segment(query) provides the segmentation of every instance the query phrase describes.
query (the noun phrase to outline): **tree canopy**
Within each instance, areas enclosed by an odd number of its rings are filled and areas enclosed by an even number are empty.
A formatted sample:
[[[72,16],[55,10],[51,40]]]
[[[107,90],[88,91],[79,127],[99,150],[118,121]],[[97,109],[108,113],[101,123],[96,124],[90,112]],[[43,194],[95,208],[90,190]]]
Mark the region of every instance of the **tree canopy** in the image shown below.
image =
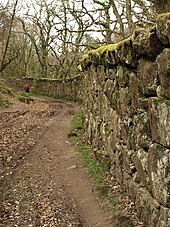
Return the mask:
[[[27,76],[44,77],[50,77],[63,78],[72,76],[78,73],[77,62],[81,54],[87,50],[95,48],[107,44],[117,42],[128,37],[136,28],[150,26],[154,25],[157,13],[166,12],[170,10],[170,4],[168,0],[163,1],[159,0],[154,1],[152,0],[57,0],[31,0],[27,1],[17,0],[0,2],[0,43],[1,47],[0,58],[1,62],[0,71],[2,76],[8,76],[23,77]]]

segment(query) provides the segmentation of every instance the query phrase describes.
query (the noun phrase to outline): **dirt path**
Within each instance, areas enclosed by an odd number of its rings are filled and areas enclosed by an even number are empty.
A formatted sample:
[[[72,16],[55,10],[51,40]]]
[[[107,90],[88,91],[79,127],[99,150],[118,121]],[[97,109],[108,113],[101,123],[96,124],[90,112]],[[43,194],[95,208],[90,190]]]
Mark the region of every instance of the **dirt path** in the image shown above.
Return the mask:
[[[97,197],[94,191],[92,182],[84,168],[84,164],[80,157],[74,150],[74,146],[67,141],[67,136],[71,119],[74,114],[78,109],[75,105],[67,103],[40,100],[36,100],[31,104],[14,105],[10,111],[0,112],[0,153],[1,157],[0,168],[0,187],[1,193],[0,197],[1,211],[0,226],[7,227],[51,227],[55,226],[66,227],[111,227],[110,213],[107,209],[107,205]]]

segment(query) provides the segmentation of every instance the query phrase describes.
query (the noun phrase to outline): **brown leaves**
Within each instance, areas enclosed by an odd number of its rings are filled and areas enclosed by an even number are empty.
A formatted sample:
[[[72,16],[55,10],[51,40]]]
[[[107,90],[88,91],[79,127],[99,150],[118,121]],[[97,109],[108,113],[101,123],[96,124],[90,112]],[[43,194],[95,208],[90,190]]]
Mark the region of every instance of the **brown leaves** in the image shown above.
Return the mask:
[[[60,188],[58,191],[53,189],[53,185],[47,185],[47,191],[44,182],[44,174],[41,180],[37,177],[37,185],[32,179],[32,175],[31,177],[24,174],[24,170],[28,168],[29,170],[31,164],[26,161],[21,165],[21,163],[27,156],[28,152],[34,152],[33,146],[37,144],[41,143],[41,135],[45,132],[50,120],[52,120],[54,116],[59,114],[62,108],[61,103],[34,102],[24,106],[28,109],[25,111],[22,106],[21,110],[13,112],[8,112],[0,113],[0,176],[1,182],[3,183],[2,194],[3,195],[0,199],[2,202],[0,222],[5,226],[13,226],[18,227],[22,225],[32,227],[36,226],[47,227],[54,227],[58,226],[62,227],[75,227],[82,226],[72,204],[69,199],[65,196],[64,191]],[[24,163],[28,164],[23,171]],[[14,173],[19,174],[17,179]],[[9,188],[5,187],[10,184]],[[41,160],[37,160],[37,162],[41,162]]]

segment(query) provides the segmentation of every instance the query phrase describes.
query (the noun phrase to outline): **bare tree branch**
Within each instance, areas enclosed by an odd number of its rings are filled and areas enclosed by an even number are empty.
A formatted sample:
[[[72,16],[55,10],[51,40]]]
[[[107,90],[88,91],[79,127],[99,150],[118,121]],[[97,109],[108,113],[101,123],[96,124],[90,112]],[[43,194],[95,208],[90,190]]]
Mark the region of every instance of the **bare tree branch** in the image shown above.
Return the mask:
[[[12,15],[9,28],[8,34],[5,46],[2,57],[1,61],[0,72],[2,72],[7,66],[8,65],[12,62],[11,61],[15,59],[17,57],[11,58],[5,63],[5,60],[8,48],[11,35],[12,27],[15,15],[18,2],[18,0],[16,0],[14,4],[13,12]]]

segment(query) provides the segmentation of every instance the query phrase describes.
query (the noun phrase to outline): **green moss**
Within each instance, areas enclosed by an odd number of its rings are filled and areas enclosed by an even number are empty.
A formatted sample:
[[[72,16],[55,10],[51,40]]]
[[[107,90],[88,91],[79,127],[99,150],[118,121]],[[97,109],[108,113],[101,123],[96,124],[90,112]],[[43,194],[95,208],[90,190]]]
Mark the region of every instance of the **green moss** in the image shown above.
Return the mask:
[[[68,136],[71,140],[74,144],[75,143],[77,150],[80,154],[85,162],[86,167],[93,180],[96,187],[100,192],[106,191],[106,190],[108,187],[107,183],[106,183],[102,177],[103,176],[105,172],[105,168],[101,166],[99,162],[91,156],[90,151],[86,144],[83,141],[83,132],[84,134],[83,125],[83,111],[81,108],[81,111],[74,116],[71,122],[71,127],[70,132]],[[72,137],[73,135],[73,139]]]
[[[94,61],[95,61],[95,62],[100,64],[101,63],[108,62],[108,52],[114,52],[116,50],[117,44],[111,44],[103,46],[102,46],[94,50],[92,50],[88,52],[89,60]]]
[[[160,145],[157,145],[156,150],[158,153],[163,153],[165,150],[165,148]]]
[[[98,161],[92,156],[90,150],[87,146],[83,141],[84,133],[83,131],[79,131],[79,128],[83,127],[82,123],[83,119],[83,112],[82,110],[74,116],[71,123],[71,130],[70,134],[76,132],[76,136],[74,135],[73,134],[74,140],[75,141],[71,141],[75,143],[77,152],[79,152],[84,161],[86,169],[92,178],[94,184],[97,191],[100,196],[104,196],[108,201],[112,207],[112,212],[114,222],[117,216],[118,217],[121,213],[120,205],[120,201],[116,198],[114,194],[112,194],[112,190],[113,189],[109,188],[109,185],[107,181],[107,168],[106,168]],[[124,224],[120,226],[128,226]]]
[[[38,81],[48,81],[46,82],[50,81],[48,82],[54,82],[54,81],[63,83],[68,82],[70,82],[76,79],[78,79],[82,77],[82,75],[81,74],[77,74],[76,76],[69,78],[54,78],[48,77],[34,78],[28,78],[33,80],[34,80],[34,79]]]
[[[96,57],[98,59],[100,59],[103,54],[104,56],[104,54],[108,52],[106,51],[115,51],[117,46],[117,44],[110,44],[108,45],[102,46],[94,50],[90,50],[87,54],[84,54],[80,60],[80,63],[88,60],[91,58]]]
[[[165,57],[168,58],[164,60],[167,61],[168,65],[169,64],[170,58],[170,48],[167,48],[163,50],[162,55],[165,55],[164,59]]]
[[[126,97],[126,103],[129,107],[131,105],[131,101],[132,101],[130,93],[127,91],[126,94],[125,99]]]
[[[153,102],[156,106],[157,105],[161,103],[165,103],[166,100],[162,98],[155,98],[154,100],[153,98]]]
[[[97,50],[92,50],[88,52],[89,60],[90,58],[97,62],[100,61],[101,56],[98,52]]]
[[[170,12],[166,13],[158,14],[157,19],[158,20],[164,17],[170,17]]]
[[[115,43],[117,44],[111,44],[107,46],[108,51],[111,52],[116,51],[117,45],[119,44]]]
[[[89,51],[88,54],[91,55],[95,55],[97,53],[101,55],[103,55],[105,52],[110,51],[115,51],[117,46],[117,44],[110,44],[108,45],[102,46],[94,50]]]
[[[93,63],[97,64],[98,65],[103,65],[107,67],[109,65],[117,64],[117,60],[115,57],[115,55],[110,54],[115,52],[115,53],[119,51],[120,52],[121,47],[127,46],[131,46],[131,36],[126,39],[118,43],[105,45],[106,46],[102,46],[94,50],[90,50],[87,54],[84,54],[80,60],[80,64],[81,64],[83,70],[85,70]]]
[[[88,60],[89,56],[88,54],[84,54],[80,60],[80,63],[85,61]]]
[[[47,81],[63,81],[63,79],[51,78],[45,77],[47,78],[38,78],[38,80]]]
[[[46,77],[48,78],[37,78],[36,80],[50,82],[55,82],[53,81],[62,82],[64,81],[64,79],[56,78],[50,78]]]
[[[107,52],[107,47],[109,46],[102,46],[100,47],[95,51],[102,56],[103,54]]]
[[[111,58],[109,53],[115,52],[123,45],[129,45],[131,41],[131,37],[128,37],[128,38],[118,43],[105,45],[106,46],[102,46],[94,50],[90,50],[87,54],[84,54],[80,60],[80,63],[83,69],[86,69],[90,64],[88,63],[92,62],[90,63],[94,62],[98,64],[98,65],[103,64],[101,65],[106,65],[113,61],[113,59],[109,59],[114,57],[112,56]]]
[[[98,48],[97,51],[100,55],[102,55],[108,51],[115,51],[117,46],[117,44],[108,44],[110,45],[103,46]]]
[[[137,36],[142,32],[144,28],[138,28],[134,30],[132,36],[132,37],[136,37]]]
[[[143,32],[148,30],[150,32],[155,32],[156,31],[156,27],[154,24],[154,26],[146,28],[138,28],[133,31],[132,38],[133,39],[137,36],[142,33],[142,37],[143,35],[144,34],[147,32]]]
[[[128,38],[123,40],[118,43],[117,42],[116,49],[116,50],[122,46],[123,45],[130,44],[131,42],[131,36],[129,37]]]
[[[143,42],[145,42],[148,36],[148,33],[151,33],[147,31],[149,31],[149,30],[142,28],[140,29],[136,32],[135,30],[132,36],[133,37],[132,40],[133,38],[133,43],[138,46],[141,46]],[[138,36],[140,37],[137,37]]]
[[[155,32],[156,30],[156,25],[155,25],[151,27],[149,27],[149,31],[151,32]]]
[[[80,111],[75,115],[74,116],[71,122],[70,133],[69,131],[68,137],[71,137],[78,136],[78,134],[82,133],[83,129],[83,124],[82,120],[84,115],[83,110],[84,109],[80,109]]]

